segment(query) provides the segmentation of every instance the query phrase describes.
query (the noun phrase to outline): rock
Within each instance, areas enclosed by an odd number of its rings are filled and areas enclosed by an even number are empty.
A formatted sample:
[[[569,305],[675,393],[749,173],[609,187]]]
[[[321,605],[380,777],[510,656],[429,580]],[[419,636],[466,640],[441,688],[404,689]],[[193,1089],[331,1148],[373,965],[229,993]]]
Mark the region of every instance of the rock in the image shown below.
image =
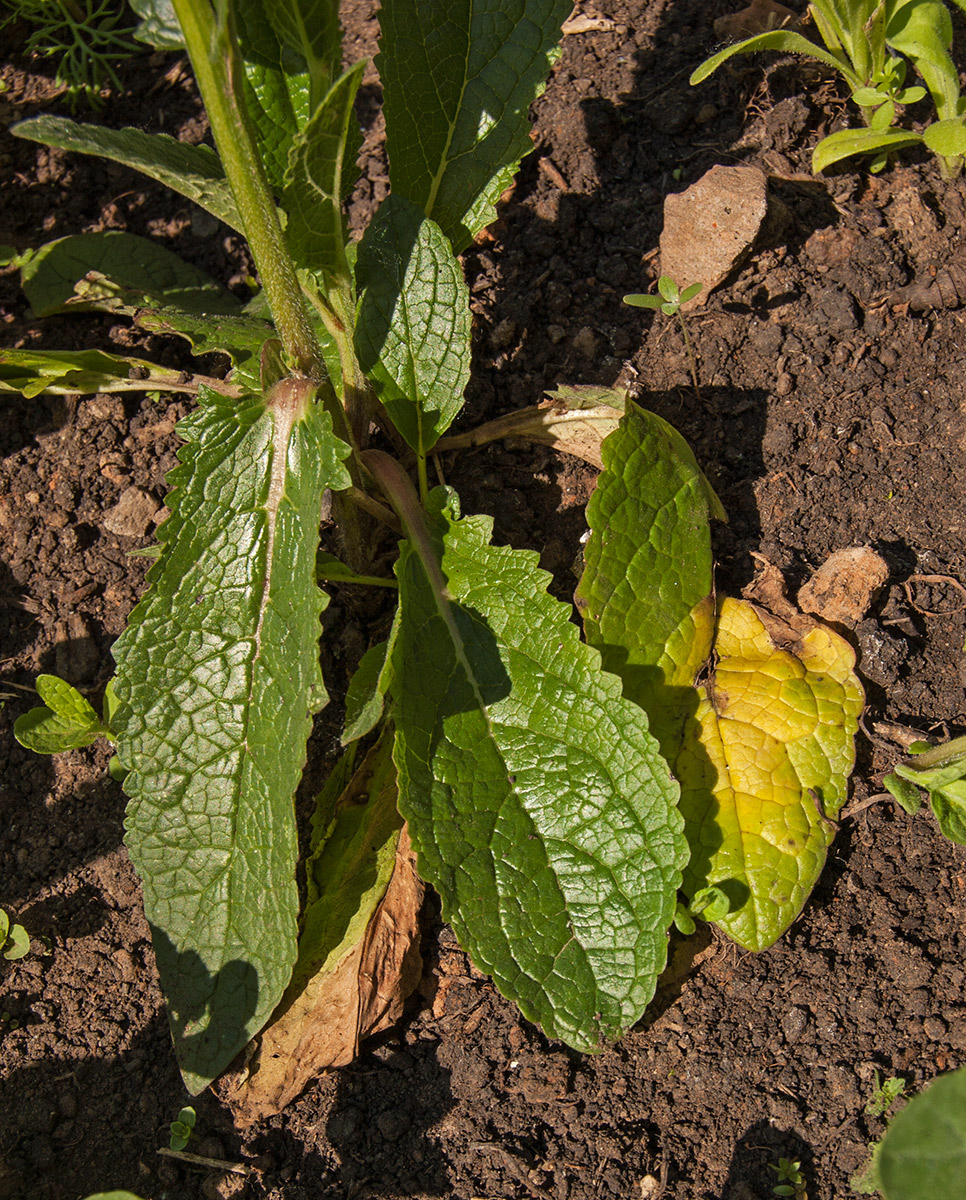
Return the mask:
[[[738,12],[714,20],[714,30],[716,38],[720,41],[734,41],[778,29],[787,29],[798,30],[801,24],[799,14],[774,0],[753,0],[750,5]]]
[[[105,529],[119,536],[136,537],[143,537],[154,522],[161,506],[157,500],[150,492],[135,486],[130,486],[124,490],[115,506],[106,513],[102,523]]]
[[[768,208],[766,175],[754,166],[718,166],[714,167],[683,193],[668,195],[664,208],[664,226],[660,240],[661,273],[670,277],[682,288],[700,281],[705,289],[685,305],[684,310],[704,302],[709,292],[719,285],[748,253],[765,220]]]
[[[889,569],[885,561],[870,546],[848,548],[834,552],[798,592],[798,602],[800,609],[833,624],[841,624],[853,628],[863,620],[875,593],[888,581]]]

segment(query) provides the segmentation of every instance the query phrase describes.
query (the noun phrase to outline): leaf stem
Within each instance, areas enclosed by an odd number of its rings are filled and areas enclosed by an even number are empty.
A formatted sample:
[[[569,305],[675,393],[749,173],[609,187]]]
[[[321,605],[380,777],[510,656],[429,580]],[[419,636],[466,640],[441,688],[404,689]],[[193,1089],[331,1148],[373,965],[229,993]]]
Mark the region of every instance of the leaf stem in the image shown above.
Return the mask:
[[[684,317],[679,308],[676,313],[682,330],[686,350],[689,360],[692,378],[696,394],[700,401],[701,395],[698,379],[697,365],[687,329],[687,325]]]

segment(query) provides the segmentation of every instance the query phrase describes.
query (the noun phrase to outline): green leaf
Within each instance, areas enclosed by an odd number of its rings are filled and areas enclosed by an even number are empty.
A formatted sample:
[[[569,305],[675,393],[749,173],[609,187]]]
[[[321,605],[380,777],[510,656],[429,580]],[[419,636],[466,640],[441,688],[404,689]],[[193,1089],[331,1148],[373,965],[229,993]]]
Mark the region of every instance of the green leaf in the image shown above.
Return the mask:
[[[274,336],[274,329],[270,324],[257,318],[241,315],[189,313],[171,306],[137,308],[132,314],[135,325],[150,332],[179,336],[188,341],[194,354],[201,355],[217,351],[228,355],[236,368],[258,360],[263,348]]]
[[[134,29],[132,36],[156,49],[168,51],[184,49],[185,45],[179,24],[175,15],[171,0],[129,0],[130,6],[142,20],[141,24]]]
[[[959,845],[966,845],[966,780],[960,779],[948,783],[944,786],[930,792],[930,802],[944,837]]]
[[[951,119],[933,123],[924,130],[923,141],[932,152],[944,158],[954,158],[966,155],[966,127],[962,119]]]
[[[35,315],[41,317],[64,311],[82,311],[108,304],[117,291],[134,291],[161,303],[197,313],[237,314],[242,306],[230,293],[203,271],[153,241],[120,230],[67,236],[49,243],[39,249],[21,271],[22,286]],[[93,272],[97,276],[92,286],[84,277]]]
[[[382,718],[386,694],[389,689],[391,678],[391,665],[388,660],[389,640],[373,645],[367,650],[350,682],[346,697],[345,728],[341,739],[343,745],[348,745],[371,732]]]
[[[703,62],[691,75],[690,84],[695,85],[703,81],[727,60],[739,54],[770,50],[812,57],[840,72],[856,86],[861,85],[849,68],[847,57],[841,51],[837,54],[824,49],[816,43],[796,33],[788,31],[771,31],[749,38],[725,48]]]
[[[893,1118],[882,1142],[876,1164],[882,1189],[888,1200],[949,1200],[962,1194],[962,1183],[966,1169],[966,1067],[937,1079]]]
[[[886,38],[890,47],[911,60],[928,87],[941,120],[956,117],[960,92],[959,74],[950,54],[952,43],[952,20],[943,0],[916,0],[894,5],[886,29]]]
[[[532,149],[528,108],[541,91],[555,58],[562,23],[571,12],[570,0],[384,0],[381,11],[382,39],[377,64],[383,84],[386,138],[393,192],[410,200],[436,221],[459,252],[493,219],[499,197],[511,182],[521,158]]]
[[[696,297],[703,289],[704,285],[698,281],[687,286],[682,292],[680,298],[680,302],[682,306],[686,304],[692,299]]]
[[[289,160],[282,203],[289,216],[286,236],[290,251],[298,265],[321,273],[329,283],[350,283],[345,250],[346,233],[342,205],[344,171],[355,164],[346,161],[345,154],[350,132],[356,124],[353,105],[366,63],[361,61],[347,71],[332,87],[306,126],[295,135]]]
[[[111,730],[104,725],[91,705],[72,685],[54,675],[39,675],[36,681],[37,691],[45,706],[35,708],[20,716],[15,723],[14,732],[19,743],[36,753],[51,754],[77,749],[91,744],[102,738],[113,740]]]
[[[127,1191],[113,1191],[109,1192],[104,1192],[93,1194],[87,1197],[86,1200],[141,1200],[141,1198]]]
[[[272,0],[266,6],[266,13],[283,47],[296,53],[306,64],[311,82],[310,112],[314,113],[339,73],[342,56],[342,43],[338,0]]]
[[[294,960],[298,897],[294,879],[297,850],[293,795],[302,769],[311,715],[327,702],[318,662],[319,615],[327,600],[315,584],[315,550],[322,493],[350,484],[342,460],[349,451],[331,432],[330,418],[312,400],[308,380],[283,380],[267,397],[249,396],[234,402],[203,388],[199,410],[180,423],[181,463],[171,475],[170,516],[159,531],[164,553],[148,574],[150,587],[115,646],[118,754],[128,776],[127,844],[140,875],[179,1061],[189,1092],[198,1093],[264,1024],[288,982]]]
[[[665,756],[672,761],[679,750],[685,721],[698,705],[693,680],[710,653],[714,612],[710,516],[725,519],[723,510],[683,438],[662,419],[630,402],[620,426],[602,443],[603,470],[586,512],[591,534],[584,550],[585,569],[575,594],[588,642],[601,652],[604,668],[621,676],[625,695],[644,709]]]
[[[42,115],[10,126],[10,132],[17,136],[67,150],[99,156],[129,166],[186,197],[237,231],[242,230],[239,214],[217,155],[209,147],[181,142],[166,134],[149,134],[134,128],[114,130],[94,125],[80,124],[70,119],[49,115]]]
[[[919,789],[911,783],[894,774],[889,775],[883,778],[883,785],[905,811],[911,815],[915,814],[921,806],[922,798]]]
[[[59,351],[0,350],[0,392],[17,392],[29,398],[45,392],[59,394],[142,391],[157,389],[196,392],[197,384],[186,381],[181,373],[159,368],[148,361],[110,354],[97,350]]]
[[[660,296],[644,294],[630,294],[623,297],[623,302],[629,306],[640,307],[655,310],[664,308]]]
[[[676,806],[677,791],[639,709],[621,698],[619,681],[601,670],[598,654],[580,642],[568,608],[546,594],[548,576],[536,567],[537,554],[489,545],[492,521],[484,516],[457,520],[451,497],[440,489],[431,494],[431,531],[411,526],[398,565],[401,611],[392,669],[405,686],[392,689],[401,812],[406,816],[422,874],[440,893],[444,913],[475,963],[547,1033],[580,1050],[596,1051],[639,1018],[662,971],[680,871],[687,857]]]
[[[461,268],[444,233],[414,205],[394,193],[383,203],[361,241],[356,269],[356,280],[360,298],[355,334],[356,351],[363,370],[371,379],[395,426],[416,453],[426,454],[460,411],[470,369],[470,317],[468,292]]]
[[[22,924],[9,924],[5,937],[0,940],[0,944],[3,948],[3,956],[6,961],[17,961],[26,956],[30,949],[30,938]]]
[[[869,128],[841,130],[827,136],[816,146],[812,156],[812,171],[817,174],[838,162],[858,154],[871,154],[881,151],[894,151],[922,143],[922,136],[904,130],[892,129],[881,131]]]
[[[268,17],[262,0],[234,0],[231,10],[236,22],[238,42],[244,65],[246,110],[254,130],[259,155],[268,177],[278,195],[284,190],[289,154],[297,131],[305,127],[311,115],[309,106],[310,80],[304,61],[297,61],[288,49],[283,49]]]

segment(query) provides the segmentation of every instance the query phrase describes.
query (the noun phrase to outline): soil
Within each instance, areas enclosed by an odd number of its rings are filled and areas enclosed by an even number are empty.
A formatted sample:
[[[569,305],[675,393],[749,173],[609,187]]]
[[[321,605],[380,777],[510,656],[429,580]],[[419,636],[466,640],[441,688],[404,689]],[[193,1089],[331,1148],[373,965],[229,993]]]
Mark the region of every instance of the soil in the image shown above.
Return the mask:
[[[900,750],[874,731],[885,720],[939,738],[966,732],[964,496],[960,486],[966,415],[964,310],[914,312],[896,301],[897,289],[966,254],[964,181],[943,182],[933,160],[911,154],[879,176],[848,170],[813,179],[808,158],[817,138],[853,117],[835,83],[799,60],[740,59],[695,90],[687,76],[716,44],[712,24],[735,0],[603,0],[589,12],[611,19],[608,28],[570,36],[535,114],[535,145],[494,229],[465,256],[475,316],[475,366],[461,428],[535,402],[559,383],[622,383],[687,436],[731,516],[716,534],[720,589],[736,593],[763,554],[795,585],[837,548],[870,544],[887,560],[891,578],[855,635],[869,700],[850,806],[806,911],[774,948],[756,957],[715,934],[672,944],[672,965],[646,1018],[610,1051],[585,1057],[547,1040],[471,966],[432,911],[426,917],[424,982],[399,1025],[365,1044],[357,1062],[322,1079],[280,1116],[240,1133],[214,1093],[199,1096],[194,1153],[254,1168],[245,1178],[158,1155],[186,1095],[174,1061],[136,879],[122,844],[123,797],[98,747],[45,760],[22,751],[9,732],[39,671],[52,670],[95,695],[112,673],[110,647],[142,589],[146,560],[130,553],[150,544],[177,442],[172,425],[191,405],[177,398],[5,398],[0,406],[3,678],[0,904],[34,936],[30,955],[0,968],[0,1200],[74,1200],[96,1191],[127,1187],[149,1200],[239,1195],[289,1200],[337,1197],[763,1200],[771,1195],[780,1156],[801,1161],[810,1200],[843,1199],[885,1122],[864,1112],[877,1073],[905,1079],[908,1093],[966,1060],[963,952],[966,852],[942,838],[928,809],[912,817],[874,796]],[[250,271],[242,244],[174,195],[117,166],[41,148],[0,131],[1,242],[23,247],[69,233],[110,228],[154,236],[237,289]],[[760,165],[784,219],[690,320],[702,388],[695,393],[678,324],[620,303],[653,282],[664,195],[684,189],[716,163]],[[538,550],[561,598],[571,594],[593,470],[548,449],[496,445],[442,460],[466,510],[493,513],[497,540]],[[190,77],[179,55],[147,55],[124,68],[125,92],[107,96],[100,119],[199,141],[206,131]],[[136,347],[179,368],[193,365],[177,344],[139,336],[104,315],[32,319],[10,270],[0,276],[4,345]],[[41,65],[12,56],[3,70],[2,124],[42,111],[67,112]],[[358,226],[388,189],[380,143],[378,81],[370,72],[359,109],[367,130],[364,171],[350,210]],[[344,588],[331,609],[348,630],[328,664],[335,694],[376,630],[380,611]],[[110,531],[106,516],[132,486],[152,496],[143,537]],[[373,51],[372,12],[359,0],[345,7],[353,57]],[[322,778],[338,712],[313,738],[312,781]]]

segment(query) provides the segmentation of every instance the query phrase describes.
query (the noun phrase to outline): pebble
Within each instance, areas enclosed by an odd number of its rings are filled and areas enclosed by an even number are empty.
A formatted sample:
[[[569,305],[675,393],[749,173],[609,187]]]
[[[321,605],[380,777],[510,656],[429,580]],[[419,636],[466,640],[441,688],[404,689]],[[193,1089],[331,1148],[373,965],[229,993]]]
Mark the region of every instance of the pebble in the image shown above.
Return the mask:
[[[119,536],[136,537],[143,537],[154,522],[161,506],[154,496],[142,488],[130,486],[122,493],[116,505],[107,512],[103,520],[103,528]]]
[[[938,1017],[934,1016],[924,1018],[923,1027],[926,1036],[932,1041],[940,1041],[944,1039],[948,1031],[948,1027],[945,1021]]]
[[[794,380],[791,374],[784,372],[777,377],[775,390],[776,394],[780,397],[788,396],[794,389]]]

